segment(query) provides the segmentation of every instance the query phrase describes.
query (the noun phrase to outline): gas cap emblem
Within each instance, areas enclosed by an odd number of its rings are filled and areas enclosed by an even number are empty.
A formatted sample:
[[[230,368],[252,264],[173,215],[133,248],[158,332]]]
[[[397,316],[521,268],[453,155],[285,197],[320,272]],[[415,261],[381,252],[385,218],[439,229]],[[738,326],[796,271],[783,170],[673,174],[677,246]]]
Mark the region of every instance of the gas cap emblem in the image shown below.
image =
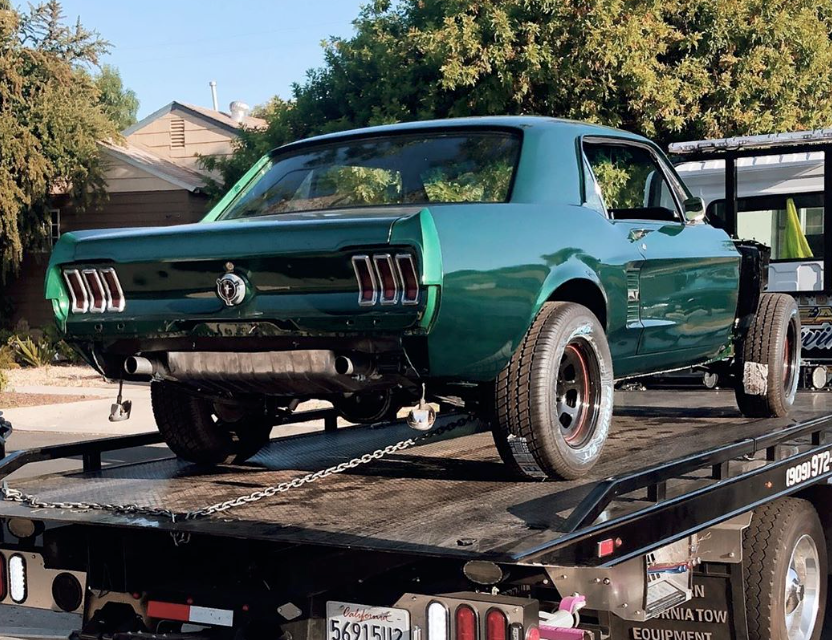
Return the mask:
[[[246,294],[246,282],[239,276],[232,273],[227,273],[216,281],[217,285],[217,296],[228,306],[234,306],[238,305],[244,301]]]

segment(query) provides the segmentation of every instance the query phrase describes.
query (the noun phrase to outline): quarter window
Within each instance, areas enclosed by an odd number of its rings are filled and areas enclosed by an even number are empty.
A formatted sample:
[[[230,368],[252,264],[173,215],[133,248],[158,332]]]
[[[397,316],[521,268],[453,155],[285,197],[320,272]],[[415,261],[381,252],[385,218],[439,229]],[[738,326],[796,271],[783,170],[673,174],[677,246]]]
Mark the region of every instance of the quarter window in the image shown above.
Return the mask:
[[[636,219],[680,222],[681,218],[671,188],[659,163],[654,154],[645,147],[627,144],[597,143],[584,144],[585,155],[598,184],[610,216],[614,219]],[[591,197],[587,192],[587,200]]]

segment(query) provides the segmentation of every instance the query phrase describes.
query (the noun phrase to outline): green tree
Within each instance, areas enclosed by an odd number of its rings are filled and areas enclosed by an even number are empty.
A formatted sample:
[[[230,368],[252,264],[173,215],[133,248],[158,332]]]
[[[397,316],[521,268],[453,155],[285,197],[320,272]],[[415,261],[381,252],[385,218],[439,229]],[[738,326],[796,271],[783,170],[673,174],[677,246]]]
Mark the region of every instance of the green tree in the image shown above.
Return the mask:
[[[0,0],[0,169],[0,283],[17,270],[25,250],[43,246],[48,232],[48,201],[50,193],[63,192],[70,195],[75,205],[83,209],[103,193],[103,174],[96,141],[117,136],[117,130],[99,104],[99,93],[89,72],[109,45],[95,33],[87,30],[79,23],[66,25],[58,0],[30,6],[26,13],[15,11],[8,0]]]
[[[630,129],[666,143],[676,140],[810,128],[832,124],[832,0],[477,0],[376,0],[358,15],[353,37],[325,42],[325,64],[294,87],[292,101],[271,103],[265,113],[270,127],[264,132],[249,132],[240,140],[235,156],[211,163],[229,184],[267,148],[321,132],[396,121],[487,114],[536,114],[573,118]]]
[[[98,102],[107,116],[115,123],[119,130],[123,130],[136,122],[140,103],[136,93],[132,90],[124,87],[121,76],[117,68],[104,64],[99,73],[95,77],[95,85],[99,92]]]

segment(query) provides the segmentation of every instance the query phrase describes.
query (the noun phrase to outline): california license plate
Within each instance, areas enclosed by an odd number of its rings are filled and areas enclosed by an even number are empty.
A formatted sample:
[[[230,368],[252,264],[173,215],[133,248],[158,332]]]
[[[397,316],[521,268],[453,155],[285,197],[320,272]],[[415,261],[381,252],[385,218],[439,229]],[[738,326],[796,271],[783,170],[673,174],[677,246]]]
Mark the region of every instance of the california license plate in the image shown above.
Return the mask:
[[[410,640],[410,615],[407,610],[387,607],[376,607],[336,601],[328,601],[326,609],[327,613],[327,640]]]

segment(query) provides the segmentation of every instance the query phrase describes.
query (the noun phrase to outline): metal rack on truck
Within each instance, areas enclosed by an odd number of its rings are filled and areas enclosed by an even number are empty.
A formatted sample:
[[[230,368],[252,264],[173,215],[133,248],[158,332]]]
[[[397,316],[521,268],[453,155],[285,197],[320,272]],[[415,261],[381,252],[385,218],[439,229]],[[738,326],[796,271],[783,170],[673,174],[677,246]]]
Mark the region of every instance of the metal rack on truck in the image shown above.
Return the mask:
[[[260,638],[350,640],[534,640],[540,638],[629,638],[633,640],[715,640],[723,638],[819,638],[825,604],[828,538],[832,539],[828,481],[832,476],[832,395],[800,393],[790,420],[751,420],[739,417],[729,392],[660,392],[620,393],[611,437],[603,459],[590,477],[571,482],[520,482],[509,477],[494,448],[491,435],[462,413],[441,412],[436,431],[418,437],[402,422],[336,429],[327,411],[298,414],[292,420],[326,418],[330,429],[274,439],[247,467],[220,467],[206,471],[153,448],[159,457],[142,462],[101,464],[108,452],[159,442],[155,433],[11,452],[0,464],[3,479],[0,602],[83,613],[79,638]],[[25,478],[13,474],[27,464],[67,457],[81,458],[83,470]]]

